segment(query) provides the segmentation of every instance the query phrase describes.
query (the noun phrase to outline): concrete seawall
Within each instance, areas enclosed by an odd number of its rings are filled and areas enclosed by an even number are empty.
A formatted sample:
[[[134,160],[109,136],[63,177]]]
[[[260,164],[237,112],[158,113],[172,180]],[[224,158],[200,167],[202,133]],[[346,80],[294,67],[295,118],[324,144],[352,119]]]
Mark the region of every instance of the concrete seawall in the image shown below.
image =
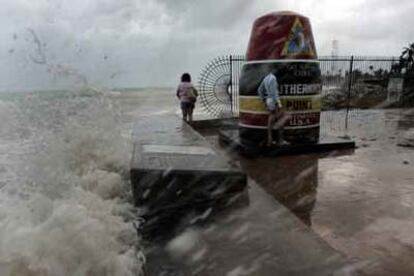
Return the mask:
[[[253,180],[245,191],[245,175],[241,171],[230,166],[225,158],[214,152],[204,138],[177,117],[152,116],[140,120],[135,127],[134,136],[135,151],[132,163],[131,177],[136,204],[143,206],[155,211],[149,211],[149,226],[146,230],[166,237],[149,241],[146,251],[147,259],[147,275],[235,275],[332,275],[341,271],[347,263],[344,257],[337,252],[299,220],[286,208],[280,204],[257,185]],[[177,176],[181,170],[186,170],[187,177]],[[187,192],[176,194],[182,188]],[[229,199],[223,204],[222,198]],[[207,191],[216,191],[209,195]],[[231,201],[237,196],[236,202]],[[210,188],[204,189],[205,184]]]

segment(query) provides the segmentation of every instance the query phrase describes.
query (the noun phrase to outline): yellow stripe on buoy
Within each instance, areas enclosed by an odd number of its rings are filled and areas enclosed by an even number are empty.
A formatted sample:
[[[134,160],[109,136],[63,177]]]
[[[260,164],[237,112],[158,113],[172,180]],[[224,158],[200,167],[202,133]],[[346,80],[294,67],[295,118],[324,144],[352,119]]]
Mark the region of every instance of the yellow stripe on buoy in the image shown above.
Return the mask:
[[[306,111],[319,112],[321,109],[321,95],[313,95],[311,96],[281,96],[280,99],[283,107],[282,108],[283,111]],[[239,107],[241,111],[249,112],[268,112],[264,102],[260,98],[256,96],[240,96],[239,101]]]

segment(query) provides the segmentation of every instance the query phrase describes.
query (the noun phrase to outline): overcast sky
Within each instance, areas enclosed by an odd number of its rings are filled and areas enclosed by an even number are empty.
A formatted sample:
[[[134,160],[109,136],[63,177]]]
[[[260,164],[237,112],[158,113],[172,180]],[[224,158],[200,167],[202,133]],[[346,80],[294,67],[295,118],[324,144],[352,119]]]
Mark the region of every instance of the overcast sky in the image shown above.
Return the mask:
[[[190,71],[196,80],[201,69],[214,57],[225,54],[245,54],[252,23],[255,18],[272,11],[289,10],[298,12],[310,18],[319,55],[327,55],[331,53],[333,39],[339,40],[339,55],[398,55],[402,47],[414,41],[413,16],[414,0],[345,0],[341,1],[325,0],[129,0],[0,0],[0,91],[74,86],[86,81],[90,84],[107,87],[124,86],[174,86],[181,72]]]

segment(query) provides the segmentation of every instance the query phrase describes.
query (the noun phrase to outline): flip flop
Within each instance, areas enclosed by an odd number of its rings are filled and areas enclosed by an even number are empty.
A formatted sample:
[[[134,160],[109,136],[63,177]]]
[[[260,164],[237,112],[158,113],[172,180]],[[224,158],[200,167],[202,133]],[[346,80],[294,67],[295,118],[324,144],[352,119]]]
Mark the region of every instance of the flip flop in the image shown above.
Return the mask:
[[[282,140],[282,141],[277,143],[278,146],[285,146],[290,144],[290,143],[284,140]]]
[[[268,147],[277,146],[277,143],[274,141],[270,142],[272,143],[267,143],[266,146]]]

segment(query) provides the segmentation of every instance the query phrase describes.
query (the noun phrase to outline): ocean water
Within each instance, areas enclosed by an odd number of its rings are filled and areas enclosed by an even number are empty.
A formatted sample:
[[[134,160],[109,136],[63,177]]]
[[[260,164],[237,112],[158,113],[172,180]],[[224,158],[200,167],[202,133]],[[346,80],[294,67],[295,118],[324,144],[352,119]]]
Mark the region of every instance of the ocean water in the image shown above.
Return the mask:
[[[72,91],[19,93],[0,93],[0,275],[36,276],[41,275],[141,275],[144,261],[136,228],[137,215],[140,210],[135,210],[130,203],[129,180],[129,163],[131,152],[130,129],[137,109],[134,104],[127,105],[117,98],[118,94],[104,92],[91,88]],[[142,98],[139,103],[144,104]]]

